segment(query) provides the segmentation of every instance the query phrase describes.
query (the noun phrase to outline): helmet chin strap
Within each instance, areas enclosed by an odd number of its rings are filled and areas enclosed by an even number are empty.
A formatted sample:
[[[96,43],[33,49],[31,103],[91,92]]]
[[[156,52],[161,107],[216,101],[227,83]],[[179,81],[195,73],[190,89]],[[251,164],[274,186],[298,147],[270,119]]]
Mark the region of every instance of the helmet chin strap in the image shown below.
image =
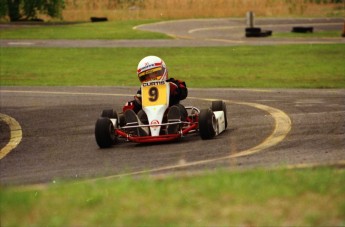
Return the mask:
[[[168,73],[167,69],[164,70],[166,70],[161,79],[162,80],[167,80],[168,78]]]

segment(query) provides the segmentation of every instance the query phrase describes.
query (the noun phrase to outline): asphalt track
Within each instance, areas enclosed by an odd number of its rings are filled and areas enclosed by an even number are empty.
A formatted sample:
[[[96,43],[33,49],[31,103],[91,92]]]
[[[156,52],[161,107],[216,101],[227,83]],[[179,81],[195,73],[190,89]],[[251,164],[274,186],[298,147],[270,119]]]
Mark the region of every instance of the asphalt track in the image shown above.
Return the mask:
[[[173,47],[200,46],[221,46],[244,45],[271,45],[294,44],[316,44],[345,43],[345,39],[341,37],[323,38],[274,38],[270,37],[262,38],[245,38],[245,32],[246,23],[245,19],[232,19],[227,18],[223,19],[196,19],[169,21],[138,26],[134,29],[164,33],[169,35],[175,39],[155,40],[144,40],[140,39],[134,40],[40,40],[10,39],[0,40],[0,47],[63,47],[67,48],[74,47],[80,48],[95,47]],[[340,34],[344,27],[344,18],[320,18],[290,19],[286,18],[284,19],[260,18],[255,20],[255,26],[263,29],[261,30],[271,30],[274,32],[290,32],[294,26],[302,26],[313,27],[315,32],[319,31],[338,30]],[[0,29],[8,29],[8,26],[0,25]],[[12,27],[21,26],[19,25],[13,25]]]
[[[0,138],[0,184],[25,184],[46,183],[61,179],[92,179],[101,177],[112,178],[127,175],[150,174],[188,174],[204,170],[211,171],[221,168],[230,169],[244,169],[262,167],[344,164],[345,160],[345,89],[339,89],[213,89],[190,89],[189,97],[183,104],[206,108],[210,106],[211,99],[221,99],[226,101],[228,109],[227,113],[229,124],[227,131],[212,140],[203,141],[196,135],[187,136],[177,143],[142,145],[130,143],[121,143],[109,149],[102,150],[97,147],[94,137],[94,124],[102,109],[113,108],[117,110],[136,92],[137,87],[6,87],[2,86],[0,90],[1,105]],[[194,29],[200,29],[199,25]]]

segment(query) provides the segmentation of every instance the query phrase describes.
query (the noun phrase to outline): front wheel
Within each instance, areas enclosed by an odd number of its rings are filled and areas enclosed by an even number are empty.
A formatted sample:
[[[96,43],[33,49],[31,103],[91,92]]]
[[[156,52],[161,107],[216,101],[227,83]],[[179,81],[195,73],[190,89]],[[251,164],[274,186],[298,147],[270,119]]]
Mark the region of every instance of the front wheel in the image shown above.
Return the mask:
[[[217,121],[213,112],[211,109],[203,109],[200,111],[199,118],[199,132],[202,139],[204,140],[213,138],[216,134],[217,125]]]
[[[220,100],[216,100],[218,101],[213,101],[211,106],[211,110],[214,111],[223,111],[224,113],[225,127],[226,129],[228,124],[227,117],[227,111],[225,102]]]
[[[115,129],[113,124],[109,118],[102,117],[98,119],[95,126],[95,135],[96,141],[99,147],[102,148],[108,148],[112,146],[112,145],[116,143],[117,139],[115,132]]]
[[[106,109],[102,111],[101,116],[101,117],[110,118],[118,119],[118,115],[117,112],[112,109]]]

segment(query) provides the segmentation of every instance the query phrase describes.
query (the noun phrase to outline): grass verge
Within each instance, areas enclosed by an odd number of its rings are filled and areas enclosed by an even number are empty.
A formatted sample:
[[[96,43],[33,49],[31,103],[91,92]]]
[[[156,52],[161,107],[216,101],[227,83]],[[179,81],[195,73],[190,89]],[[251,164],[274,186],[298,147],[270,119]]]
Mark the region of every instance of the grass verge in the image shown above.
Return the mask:
[[[272,37],[277,38],[337,38],[341,37],[342,32],[340,31],[315,31],[317,32],[309,33],[302,33],[284,32],[277,32],[279,33],[274,32]]]
[[[58,182],[47,186],[46,190],[28,189],[23,190],[19,187],[1,187],[0,191],[1,201],[0,209],[2,226],[131,226],[225,226],[340,226],[345,224],[345,169],[323,168],[296,170],[253,170],[228,172],[223,170],[212,173],[206,173],[198,177],[170,177],[158,180],[147,177],[135,179],[129,177],[110,180],[98,180],[94,182]]]
[[[25,27],[25,26],[9,29],[4,29],[0,30],[0,35],[1,39],[100,39],[104,40],[111,39],[170,39],[166,34],[134,30],[133,27],[137,25],[157,22],[157,20],[148,19],[146,20],[135,20],[117,21],[97,23],[82,23],[63,25],[58,25],[46,23],[40,26],[35,26]]]
[[[33,48],[2,48],[0,57],[1,65],[1,73],[0,77],[2,86],[72,86],[79,85],[138,86],[139,82],[136,78],[136,66],[143,57],[149,55],[156,55],[162,57],[168,65],[170,76],[185,80],[190,87],[236,87],[279,88],[345,88],[345,82],[345,44],[331,44],[329,45],[294,45],[270,46],[205,47],[175,48]]]

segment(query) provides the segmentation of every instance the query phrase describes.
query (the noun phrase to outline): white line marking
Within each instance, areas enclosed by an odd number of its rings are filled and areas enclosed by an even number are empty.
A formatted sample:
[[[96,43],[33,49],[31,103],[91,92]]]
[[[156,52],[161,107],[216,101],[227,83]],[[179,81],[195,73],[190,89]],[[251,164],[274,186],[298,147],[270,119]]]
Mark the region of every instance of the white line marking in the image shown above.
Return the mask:
[[[40,91],[28,91],[4,90],[0,90],[0,94],[1,92],[6,93],[22,93],[39,94],[48,94],[65,95],[83,95],[90,96],[88,95],[95,96],[123,96],[125,97],[132,96],[134,95],[124,94],[119,94],[101,93],[94,93],[76,92],[58,92]]]
[[[8,42],[8,45],[21,45],[25,46],[34,45],[34,43],[30,42]]]

